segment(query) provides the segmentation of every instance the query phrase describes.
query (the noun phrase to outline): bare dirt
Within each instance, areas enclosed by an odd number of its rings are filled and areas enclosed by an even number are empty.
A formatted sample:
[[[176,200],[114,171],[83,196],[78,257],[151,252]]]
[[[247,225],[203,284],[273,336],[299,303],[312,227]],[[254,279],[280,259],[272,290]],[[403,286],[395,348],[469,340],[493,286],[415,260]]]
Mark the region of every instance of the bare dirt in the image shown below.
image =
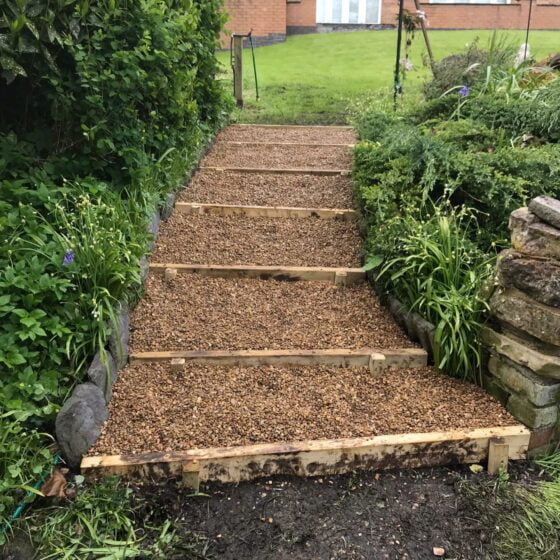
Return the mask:
[[[94,449],[91,454],[121,454],[162,451],[167,452],[197,448],[220,447],[317,439],[332,439],[416,432],[426,432],[502,426],[516,423],[500,404],[478,387],[439,375],[431,368],[387,370],[375,378],[366,367],[348,368],[320,366],[309,367],[297,366],[221,367],[188,363],[182,373],[172,372],[169,363],[131,365],[120,373],[109,408],[110,416]]]
[[[187,558],[236,560],[434,560],[433,548],[444,548],[444,558],[450,560],[494,560],[494,540],[500,525],[499,516],[511,506],[503,492],[496,492],[496,479],[484,473],[474,474],[466,467],[438,468],[416,470],[354,473],[342,476],[307,479],[287,477],[261,480],[234,485],[206,484],[201,495],[193,497],[189,489],[179,487],[172,481],[159,485],[149,483],[132,485],[132,495],[137,517],[142,526],[158,525],[168,519],[179,519],[185,549],[168,558],[174,560]],[[531,463],[520,462],[509,465],[511,484],[526,486],[542,479],[543,474],[539,467]]]
[[[251,127],[240,125],[233,125],[228,127],[218,135],[218,141],[222,141],[280,143],[305,143],[328,144],[352,144],[356,142],[356,137],[352,129],[333,127],[316,127],[318,128],[308,127],[293,128],[287,127],[283,128],[271,127]]]
[[[175,212],[171,218],[162,224],[156,250],[151,258],[152,262],[203,264],[231,264],[333,267],[359,267],[361,263],[359,231],[356,222],[341,219],[301,218],[278,218],[204,215],[192,215]]]
[[[352,168],[352,152],[350,148],[346,147],[325,146],[317,147],[269,146],[265,148],[256,146],[243,146],[217,143],[203,160],[201,166],[219,167],[281,169],[325,169],[348,170]]]
[[[383,307],[368,285],[364,284],[343,287],[319,282],[284,282],[272,280],[207,278],[190,275],[179,275],[170,283],[160,276],[151,275],[148,281],[145,295],[134,311],[131,326],[131,347],[135,351],[180,350],[204,350],[362,348],[400,348],[416,346],[395,323],[387,309]]]
[[[213,203],[236,205],[277,206],[323,208],[352,208],[352,186],[350,177],[330,176],[271,174],[261,174],[221,171],[201,171],[197,172],[192,182],[181,192],[179,200],[185,202]]]

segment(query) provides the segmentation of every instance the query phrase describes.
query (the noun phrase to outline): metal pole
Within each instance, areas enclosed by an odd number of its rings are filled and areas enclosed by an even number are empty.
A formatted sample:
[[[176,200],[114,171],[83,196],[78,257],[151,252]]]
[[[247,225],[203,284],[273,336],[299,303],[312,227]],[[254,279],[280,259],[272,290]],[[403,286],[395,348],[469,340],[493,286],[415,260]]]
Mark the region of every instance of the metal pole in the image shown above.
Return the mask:
[[[243,66],[242,62],[243,56],[243,36],[233,35],[234,51],[233,70],[234,76],[234,94],[236,101],[238,107],[242,108],[244,103],[243,102]]]
[[[400,60],[401,52],[402,32],[403,16],[404,4],[404,0],[399,0],[398,26],[397,41],[396,63],[395,65],[394,88],[394,109],[396,112],[397,106],[397,100],[398,96],[402,91],[400,80]]]
[[[252,34],[252,29],[248,36],[250,41],[251,47],[253,65],[255,82],[256,90],[256,99],[258,102],[259,98],[259,90],[257,72],[256,64]]]
[[[525,61],[527,57],[528,44],[530,28],[531,24],[532,12],[533,0],[530,0],[528,17],[526,33],[525,47],[524,54],[524,58],[523,60]]]

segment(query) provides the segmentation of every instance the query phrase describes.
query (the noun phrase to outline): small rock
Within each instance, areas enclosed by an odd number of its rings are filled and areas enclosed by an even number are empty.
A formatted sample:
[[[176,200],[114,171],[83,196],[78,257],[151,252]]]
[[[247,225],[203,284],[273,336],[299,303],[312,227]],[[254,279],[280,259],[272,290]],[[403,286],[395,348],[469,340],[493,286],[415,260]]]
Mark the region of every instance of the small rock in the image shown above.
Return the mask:
[[[106,351],[106,363],[103,363],[100,352],[97,352],[87,372],[87,375],[90,381],[100,388],[104,395],[107,403],[110,401],[112,394],[112,388],[117,376],[117,369],[116,364],[111,352]],[[110,383],[107,385],[107,380]]]
[[[559,229],[560,229],[560,201],[548,196],[539,196],[531,201],[528,207],[531,212],[547,223]]]
[[[441,547],[433,547],[433,555],[437,557],[443,557],[445,554],[445,549]]]

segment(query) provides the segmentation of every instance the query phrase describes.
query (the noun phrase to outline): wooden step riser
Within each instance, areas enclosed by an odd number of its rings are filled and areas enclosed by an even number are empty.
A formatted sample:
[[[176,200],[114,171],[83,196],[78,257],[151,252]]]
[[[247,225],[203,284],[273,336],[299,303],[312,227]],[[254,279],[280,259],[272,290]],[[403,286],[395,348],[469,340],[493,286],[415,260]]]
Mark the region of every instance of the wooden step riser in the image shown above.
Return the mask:
[[[325,282],[337,285],[352,285],[362,283],[366,280],[365,272],[361,269],[355,268],[329,268],[295,267],[248,266],[226,265],[202,265],[167,263],[152,263],[149,268],[151,273],[159,275],[165,275],[166,279],[171,281],[179,274],[196,274],[203,277],[222,278],[254,278],[264,280],[271,280],[292,282],[303,281]]]
[[[516,426],[416,434],[412,433],[371,437],[263,444],[224,448],[195,449],[179,452],[88,457],[84,458],[81,465],[82,472],[88,477],[95,476],[120,475],[129,477],[156,478],[182,476],[185,484],[198,490],[200,482],[211,481],[233,483],[278,475],[307,476],[320,476],[341,474],[359,470],[403,469],[462,463],[480,463],[489,457],[492,443],[498,441],[507,446],[507,459],[512,460],[525,459],[531,433],[524,426]]]
[[[228,172],[232,172],[260,174],[277,174],[306,175],[329,176],[351,176],[351,170],[331,169],[319,169],[297,168],[260,168],[236,167],[200,166],[199,171],[213,171],[218,172],[223,171]]]
[[[253,124],[233,124],[227,127],[233,129],[240,128],[238,129],[249,128],[249,129],[256,128],[281,129],[293,129],[297,130],[308,129],[317,130],[338,131],[344,131],[353,130],[353,126],[341,125],[288,125],[266,124],[260,124],[257,123]]]
[[[421,349],[413,348],[409,349],[368,349],[354,350],[340,349],[312,350],[220,351],[179,351],[137,352],[130,354],[130,364],[164,362],[169,362],[173,360],[182,359],[186,362],[226,366],[244,366],[251,367],[256,366],[277,365],[290,366],[294,365],[305,366],[324,365],[346,367],[363,367],[368,366],[375,372],[392,367],[397,368],[418,368],[427,366],[427,353]]]
[[[176,203],[175,210],[180,213],[202,215],[233,216],[259,217],[278,218],[310,218],[354,220],[356,216],[356,211],[349,209],[302,208],[294,207],[277,207],[255,206],[230,205],[198,203]]]
[[[334,148],[332,147],[353,149],[356,145],[352,143],[311,143],[289,142],[269,142],[247,141],[241,141],[219,140],[214,146],[231,146],[264,148],[281,146],[287,146],[297,148]]]

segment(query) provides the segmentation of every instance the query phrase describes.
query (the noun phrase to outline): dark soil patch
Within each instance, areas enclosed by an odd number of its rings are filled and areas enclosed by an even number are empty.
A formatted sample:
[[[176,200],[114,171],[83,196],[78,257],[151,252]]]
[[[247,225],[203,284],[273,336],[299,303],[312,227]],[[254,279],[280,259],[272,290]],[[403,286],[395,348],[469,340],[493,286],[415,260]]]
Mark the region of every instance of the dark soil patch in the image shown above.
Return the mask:
[[[230,485],[210,484],[203,489],[205,496],[191,497],[188,490],[176,487],[174,483],[158,486],[150,484],[134,487],[134,500],[138,507],[137,516],[145,523],[178,517],[185,529],[185,539],[207,540],[207,551],[197,557],[225,560],[329,560],[337,559],[374,560],[434,560],[433,547],[445,548],[445,558],[459,560],[490,560],[494,557],[492,549],[496,528],[496,510],[492,506],[497,480],[484,474],[473,475],[466,466],[452,469],[441,468],[375,473],[364,473],[314,479],[283,478]],[[510,466],[511,479],[522,485],[540,479],[539,470],[525,462]],[[487,512],[481,511],[473,496],[486,498]]]

